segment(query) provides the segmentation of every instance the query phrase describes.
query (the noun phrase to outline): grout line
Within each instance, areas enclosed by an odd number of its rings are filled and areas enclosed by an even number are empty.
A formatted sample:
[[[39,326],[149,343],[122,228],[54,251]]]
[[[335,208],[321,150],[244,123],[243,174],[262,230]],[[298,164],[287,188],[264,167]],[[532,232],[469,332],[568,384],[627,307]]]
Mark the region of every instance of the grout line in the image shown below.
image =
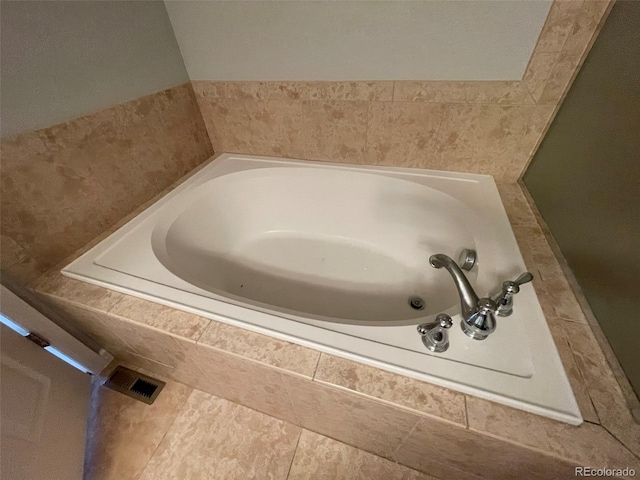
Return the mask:
[[[124,294],[123,293],[122,298],[119,299],[112,305],[107,309],[105,310],[99,310],[106,314],[110,314],[108,313],[115,309],[116,306],[127,298],[126,294]],[[115,314],[114,314],[112,315],[119,316]]]
[[[298,411],[295,403],[293,400],[287,384],[287,380],[284,378],[282,373],[279,373],[282,386],[284,390],[293,416],[296,422],[295,424],[301,428],[303,428],[300,419],[298,415]],[[288,420],[282,420],[290,423],[292,423]]]
[[[603,425],[601,425],[604,429],[606,431],[617,441],[622,445],[622,447],[628,451],[631,455],[639,459],[640,459],[640,455],[639,455],[634,452],[617,436],[607,427]]]
[[[304,159],[308,161],[308,146],[309,140],[307,132],[307,111],[308,107],[310,108],[309,104],[310,100],[302,99],[301,101],[302,115],[302,120],[301,131],[303,142]],[[294,103],[297,101],[293,101]]]
[[[372,100],[367,102],[366,120],[365,127],[365,141],[363,146],[362,157],[362,164],[367,164],[367,158],[369,135],[369,129],[372,117],[371,112],[372,105],[374,101]]]
[[[582,388],[585,390],[587,398],[597,420],[597,423],[593,422],[588,423],[594,423],[598,425],[602,425],[602,421],[593,401],[586,378],[585,377],[579,366],[576,355],[566,332],[561,326],[561,328],[565,333],[564,338],[560,339],[566,346],[572,358],[578,377],[577,381],[581,383]],[[581,415],[584,417],[582,410],[579,403],[576,398]],[[575,390],[571,384],[571,379],[568,378],[572,390]],[[563,364],[563,367],[567,372],[568,368]],[[562,356],[559,355],[561,362],[562,364]],[[568,372],[566,377],[569,377]],[[575,398],[575,391],[574,396]]]
[[[287,474],[285,478],[286,479],[288,479],[290,475],[293,464],[299,447],[300,439],[304,430],[305,429],[301,428],[296,442],[295,450],[294,448],[293,453],[291,460]]]
[[[140,473],[135,479],[139,479],[144,473],[148,467],[158,450],[160,446],[179,417],[188,401],[193,394],[196,389],[188,386],[179,382],[173,382],[175,383],[179,383],[182,385],[192,389],[192,390],[177,410],[177,413],[173,420],[164,433],[162,437],[149,457],[149,459]]]
[[[539,46],[541,39],[543,36],[552,16],[554,8],[558,0],[555,0],[550,7],[549,11],[546,18],[539,35],[526,67],[523,73],[522,80],[526,77],[530,67],[533,58],[537,53],[546,53],[541,51],[539,52],[537,50]]]
[[[320,364],[320,361],[323,355],[326,355],[322,352],[320,352],[319,356],[318,354],[318,359],[315,366],[313,374],[311,377],[311,379],[312,381],[316,379],[316,376],[319,364]]]
[[[538,101],[536,99],[525,81],[522,81],[523,87],[525,91],[531,99],[532,100],[532,104],[536,106],[538,105]],[[545,79],[545,87],[546,85],[546,81],[549,78]]]
[[[220,322],[215,321],[210,319],[206,319],[209,320],[207,324],[203,329],[202,332],[197,338],[192,340],[198,345],[200,345],[200,341],[209,328],[215,323],[215,326],[213,334],[214,337],[217,336],[217,332],[220,326]],[[203,317],[201,318],[205,318],[207,317]]]
[[[441,139],[442,130],[445,123],[445,119],[450,115],[449,104],[441,103],[439,108],[440,112],[440,117],[437,128],[433,136],[434,146],[435,146],[434,155],[434,161],[436,162],[437,168],[441,169],[445,169],[445,166],[443,162],[445,155],[441,147],[442,147],[443,143]]]
[[[292,370],[256,359],[230,350],[226,350],[218,346],[211,345],[204,343],[192,343],[198,348],[210,349],[224,355],[243,360],[250,363],[271,369],[279,373],[288,375],[296,378],[300,378],[310,381],[314,379],[311,376]],[[162,331],[168,335],[173,335],[165,331]],[[189,341],[183,337],[178,338]],[[302,348],[308,348],[307,346]]]
[[[417,417],[443,423],[456,428],[467,428],[463,424],[437,413],[430,413],[402,403],[394,403],[394,401],[382,398],[347,387],[342,385],[332,383],[328,381],[316,379],[313,382],[332,390],[347,393],[359,398],[369,400],[379,405],[390,406],[396,409],[404,411]]]
[[[537,105],[534,102],[532,110],[520,135],[518,138],[517,144],[519,145],[522,143],[522,139],[524,138],[531,126],[533,122],[532,122],[535,115]],[[523,174],[524,173],[520,171],[519,176]]]
[[[444,99],[434,100],[425,100],[421,99],[411,100],[394,100],[390,101],[382,100],[374,100],[370,103],[384,103],[407,104],[428,104],[451,105],[463,105],[467,106],[482,105],[490,105],[503,107],[526,106],[536,106],[536,102],[532,100],[531,102],[500,102],[500,100],[492,101],[453,101],[444,97]]]
[[[468,411],[467,400],[467,394],[464,394],[463,397],[464,401],[465,421],[465,425],[466,429],[469,429],[470,427]]]
[[[397,458],[397,454],[399,450],[403,447],[408,440],[408,439],[414,432],[417,428],[422,419],[418,418],[416,422],[409,432],[400,443],[396,449],[394,451],[391,456],[392,460],[397,463],[398,463]]]

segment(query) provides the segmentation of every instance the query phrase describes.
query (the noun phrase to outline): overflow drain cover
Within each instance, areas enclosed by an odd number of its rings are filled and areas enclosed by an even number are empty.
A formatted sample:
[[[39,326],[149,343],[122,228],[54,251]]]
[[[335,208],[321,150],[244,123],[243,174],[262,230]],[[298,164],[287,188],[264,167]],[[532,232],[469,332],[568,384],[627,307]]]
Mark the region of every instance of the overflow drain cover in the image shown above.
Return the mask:
[[[165,382],[156,379],[134,371],[122,366],[117,366],[103,385],[128,396],[148,404],[152,404],[166,384]]]

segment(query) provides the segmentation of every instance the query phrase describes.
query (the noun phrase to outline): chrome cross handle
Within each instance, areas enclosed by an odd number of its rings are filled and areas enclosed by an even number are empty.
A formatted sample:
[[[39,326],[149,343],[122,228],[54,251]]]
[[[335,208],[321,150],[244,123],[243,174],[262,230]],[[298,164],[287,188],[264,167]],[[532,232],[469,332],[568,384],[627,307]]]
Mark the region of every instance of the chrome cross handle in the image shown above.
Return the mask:
[[[513,281],[505,281],[502,286],[502,292],[493,298],[497,306],[495,314],[503,317],[510,316],[513,312],[513,296],[520,292],[520,286],[533,280],[533,275],[526,271]]]
[[[440,353],[446,351],[449,347],[448,329],[450,329],[453,323],[451,317],[448,315],[443,313],[438,315],[434,321],[424,324],[418,325],[417,330],[421,336],[424,345],[431,351]]]

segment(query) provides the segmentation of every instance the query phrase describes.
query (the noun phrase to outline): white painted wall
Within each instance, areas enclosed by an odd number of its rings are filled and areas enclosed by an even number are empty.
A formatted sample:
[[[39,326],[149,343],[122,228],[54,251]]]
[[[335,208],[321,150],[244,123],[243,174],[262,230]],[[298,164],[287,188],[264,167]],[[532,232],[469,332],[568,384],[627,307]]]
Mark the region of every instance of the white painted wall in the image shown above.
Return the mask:
[[[517,80],[521,79],[551,5],[551,0],[521,0],[499,1],[490,0],[364,1],[164,1],[191,80]]]
[[[41,128],[189,81],[163,2],[159,1],[3,1],[0,8],[1,28],[0,131],[3,136]]]

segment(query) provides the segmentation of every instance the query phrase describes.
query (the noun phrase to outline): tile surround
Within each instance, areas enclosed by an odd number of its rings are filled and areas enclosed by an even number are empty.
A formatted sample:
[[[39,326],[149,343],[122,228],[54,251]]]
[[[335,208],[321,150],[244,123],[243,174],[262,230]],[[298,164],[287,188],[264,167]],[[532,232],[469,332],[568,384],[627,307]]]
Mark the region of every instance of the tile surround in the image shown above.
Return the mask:
[[[611,369],[589,326],[568,322],[563,322],[562,327],[566,333],[567,338],[574,354],[576,363],[589,386],[589,394],[603,426],[637,456],[640,457],[640,424],[634,418],[630,411],[629,406]]]
[[[533,99],[523,83],[518,81],[395,81],[393,101],[400,102],[423,102],[449,104],[492,104],[519,105],[534,104]]]
[[[286,390],[291,400],[298,424],[305,428],[383,457],[393,459],[394,452],[415,426],[419,417],[413,413],[376,400],[359,395],[357,393],[286,375],[283,377]]]
[[[398,462],[420,471],[429,472],[436,476],[449,479],[469,479],[468,473],[474,473],[476,478],[482,478],[490,480],[549,479],[575,479],[573,463],[530,449],[525,449],[513,443],[468,431],[462,433],[451,428],[435,430],[429,422],[421,420],[395,454],[394,459]]]
[[[561,251],[544,220],[537,209],[525,185],[522,183],[522,192],[526,197],[530,204],[533,212],[548,242],[550,248],[558,260],[560,269],[563,271],[570,286],[576,294],[576,298],[590,327],[591,334],[596,340],[611,370],[610,372],[615,378],[620,388],[633,417],[638,425],[640,425],[640,401],[634,391],[599,324],[589,305],[589,304],[572,272],[563,256]],[[563,331],[557,334],[566,337],[566,333]]]
[[[182,339],[166,343],[162,333],[141,324],[134,330],[119,330],[121,323],[110,324],[111,333],[129,339],[134,336],[144,338],[144,347],[154,345],[152,350],[141,350],[138,341],[127,347],[120,357],[130,360],[143,359],[143,367],[262,412],[332,437],[365,450],[436,476],[448,472],[444,478],[471,478],[483,470],[479,467],[470,471],[447,456],[449,442],[488,455],[484,468],[493,462],[488,452],[502,456],[506,448],[516,458],[524,457],[531,465],[516,472],[528,472],[532,478],[549,478],[550,472],[558,478],[566,477],[571,465],[558,457],[562,452],[552,451],[558,444],[533,444],[539,450],[552,450],[546,454],[522,451],[517,438],[509,438],[513,431],[521,433],[523,428],[514,428],[518,421],[525,423],[527,430],[551,427],[550,433],[562,432],[566,434],[566,448],[570,457],[587,458],[593,445],[606,445],[609,464],[620,465],[622,461],[635,465],[628,453],[624,456],[619,444],[599,426],[587,424],[577,428],[513,410],[514,419],[506,415],[507,421],[500,424],[492,423],[487,433],[500,437],[500,441],[487,437],[482,422],[475,417],[474,399],[466,398],[470,427],[483,432],[470,436],[464,425],[457,427],[448,422],[422,415],[414,409],[398,408],[392,400],[398,394],[420,401],[420,387],[428,390],[434,386],[417,384],[415,389],[402,389],[398,392],[370,391],[365,395],[339,384],[335,386],[291,374],[281,373],[255,362]],[[505,473],[499,478],[514,478],[513,465],[503,464],[497,471]],[[167,366],[167,352],[169,348],[180,349],[168,356],[179,360]],[[371,380],[384,379],[388,373],[371,371]],[[452,392],[445,391],[439,401],[444,403]],[[415,440],[410,435],[417,430],[417,421],[422,425]],[[108,314],[97,321],[105,324],[111,321]],[[389,384],[388,390],[396,390],[396,386]],[[487,402],[491,408],[503,408]],[[440,440],[443,435],[447,439],[443,444]],[[347,361],[336,359],[334,364]],[[428,430],[429,438],[422,438]],[[423,454],[428,446],[429,455]],[[132,318],[129,326],[136,324]],[[138,353],[131,355],[127,349]]]
[[[0,151],[2,158],[0,193],[2,197],[2,269],[24,283],[32,280],[86,243],[209,157],[212,151],[191,85],[184,84],[60,124],[0,140]]]
[[[365,146],[367,138],[367,120],[369,103],[362,101],[305,101],[303,105],[303,133],[305,149],[305,158],[310,160],[327,161],[339,160],[350,163],[365,164]]]
[[[450,478],[573,478],[574,463],[607,462],[607,466],[638,465],[640,434],[574,296],[517,184],[499,187],[527,264],[537,275],[536,286],[585,420],[592,422],[576,428],[531,415],[443,389],[283,342],[52,274],[42,277],[32,285],[82,329],[114,353],[155,371],[288,422],[320,432],[421,471]],[[514,182],[525,168],[610,5],[609,1],[555,1],[522,82],[193,82],[193,90],[215,150],[323,160],[447,169],[492,174],[501,182]],[[48,129],[2,141],[3,167],[2,194],[15,195],[15,204],[3,205],[3,268],[27,283],[48,269],[211,154],[190,87],[183,86]],[[36,237],[43,229],[73,240],[67,245],[48,245]],[[146,474],[154,479],[172,458],[161,454]],[[88,220],[70,215],[79,197],[93,199],[82,213]],[[350,448],[308,436],[329,453]],[[215,400],[199,411],[194,404],[194,415],[217,415]],[[141,161],[120,163],[119,154],[135,151]],[[51,190],[41,192],[26,181],[36,176]],[[473,451],[473,468],[459,461]],[[145,137],[155,145],[135,145],[133,139]],[[52,197],[61,209],[54,212],[45,202]],[[151,187],[142,192],[123,179]],[[111,182],[124,183],[122,190],[111,191]],[[524,428],[536,434],[522,436]]]
[[[611,0],[556,0],[553,4],[522,80],[516,81],[280,82],[230,82],[196,81],[192,83],[215,150],[263,155],[276,155],[314,160],[416,167],[491,174],[500,182],[515,182],[524,171],[592,42],[611,4]]]
[[[386,400],[397,405],[402,405],[420,412],[466,426],[465,401],[464,394],[399,375],[330,355],[322,354],[316,372],[314,380],[341,387],[380,399]]]
[[[101,311],[108,311],[126,296],[123,294],[84,282],[67,277],[61,275],[60,271],[63,265],[58,265],[59,268],[54,268],[43,275],[33,282],[31,286],[36,290],[54,297],[59,297],[73,303]]]
[[[597,424],[601,423],[591,399],[585,378],[578,367],[560,319],[556,319],[549,315],[549,326],[560,357],[582,415],[585,422]]]
[[[382,102],[371,102],[368,114],[368,125],[366,131],[366,145],[364,153],[365,163],[379,165],[392,165],[404,167],[418,167],[428,157],[436,157],[437,135],[445,113],[443,106],[439,105],[412,103]]]
[[[611,4],[610,0],[555,0],[522,81],[216,82],[196,81],[41,130],[2,140],[2,192],[4,200],[2,207],[2,269],[28,283],[212,154],[209,136],[216,150],[344,162],[433,168],[492,174],[501,182],[514,182],[525,168]]]
[[[475,397],[467,396],[467,411],[470,430],[498,436],[514,442],[548,452],[560,458],[564,458],[581,465],[619,465],[640,466],[638,459],[629,451],[620,447],[619,442],[604,429],[587,421],[576,427],[533,415]]]
[[[506,422],[488,425],[475,407],[477,400],[452,391],[355,363],[223,324],[211,321],[199,338],[171,334],[172,322],[149,323],[144,307],[148,302],[121,295],[105,302],[99,288],[83,296],[78,289],[79,282],[49,273],[35,284],[40,293],[63,310],[82,329],[123,358],[150,370],[288,422],[301,426],[432,475],[446,474],[446,478],[482,478],[482,468],[473,469],[457,464],[445,454],[417,455],[427,429],[435,440],[442,435],[450,442],[485,452],[506,448],[515,457],[524,459],[520,470],[497,459],[493,478],[513,478],[524,471],[533,478],[564,477],[578,460],[590,458],[594,444],[602,446],[602,451],[592,457],[617,465],[636,461],[630,451],[637,449],[638,432],[607,364],[592,351],[599,348],[591,334],[566,335],[566,328],[589,328],[580,311],[572,319],[556,315],[554,300],[571,303],[576,300],[568,287],[556,299],[545,292],[567,282],[519,186],[500,184],[500,191],[529,269],[539,273],[535,284],[582,412],[589,423],[577,428],[515,410],[510,411]],[[541,433],[525,439],[515,436],[524,428]],[[487,411],[503,407],[488,402]],[[438,442],[429,447],[440,452]],[[195,316],[176,311],[188,319]]]
[[[153,302],[146,301],[125,295],[108,311],[111,315],[125,319],[130,318],[135,318],[137,322],[172,334],[181,337],[196,341],[201,337],[209,325],[211,321],[203,317],[185,312]]]
[[[248,361],[244,358],[203,345],[191,349],[183,364],[175,370],[176,379],[184,381],[194,387],[269,415],[294,424],[299,424],[297,413],[293,408],[285,387],[284,375],[281,371],[253,361]],[[155,360],[157,356],[146,356]],[[298,378],[292,374],[293,378]]]
[[[230,325],[216,322],[212,322],[199,340],[200,344],[213,347],[223,351],[231,352],[245,358],[249,358],[258,362],[311,378],[313,377],[320,357],[321,352],[282,340],[267,337],[263,335]]]
[[[438,162],[433,166],[442,169],[493,175],[499,182],[513,181],[522,173],[519,164],[526,160],[521,142],[535,109],[535,105],[506,105],[490,104],[462,105],[445,105],[445,114],[438,135]]]
[[[94,329],[99,335],[111,335],[109,342],[121,342],[119,356],[151,370],[283,420],[318,432],[429,474],[449,478],[481,478],[491,464],[491,478],[514,478],[525,474],[530,478],[570,478],[573,474],[572,466],[591,458],[607,461],[609,465],[635,464],[638,460],[597,423],[599,419],[595,412],[587,413],[591,422],[577,428],[466,396],[463,424],[458,427],[449,422],[459,420],[457,393],[324,354],[313,379],[295,372],[287,373],[288,366],[272,355],[291,344],[250,333],[238,348],[234,339],[241,331],[230,326],[229,343],[214,321],[197,343],[187,339],[171,336],[168,340],[161,331],[146,324],[144,316],[125,319],[119,309],[117,318],[107,312],[84,308],[80,315],[84,328]],[[636,437],[622,398],[609,382],[615,380],[591,349],[599,347],[583,335],[574,335],[574,339],[562,359],[595,358],[586,367],[574,359],[574,368],[567,368],[573,386],[580,385],[586,394],[586,405],[591,405],[590,397],[599,393],[602,397],[596,407],[603,424],[611,431],[630,449]],[[536,220],[516,186],[501,187],[509,216],[526,227]],[[448,452],[455,448],[477,452],[478,458],[473,469],[461,464]],[[553,332],[566,327],[588,327],[580,322],[556,317],[551,322]],[[62,296],[67,292],[77,300],[73,289],[57,289],[51,276],[44,286]],[[57,296],[49,296],[71,312],[83,308]],[[583,378],[587,373],[591,383],[599,377],[598,391],[594,392]],[[487,421],[488,415],[504,416],[503,422]],[[424,402],[425,393],[434,395],[435,403]],[[504,462],[505,451],[519,462]],[[441,407],[452,403],[453,413]],[[543,264],[551,261],[546,255],[541,257]],[[581,401],[580,406],[584,415],[585,403]],[[88,310],[94,317],[83,316]],[[543,236],[539,228],[533,233]],[[599,446],[598,452],[593,452],[594,445]],[[137,336],[143,341],[130,341]],[[530,432],[522,438],[522,431]]]
[[[576,17],[584,6],[584,0],[564,0],[553,2],[546,21],[541,33],[535,50],[543,52],[559,52],[561,51],[572,28]]]

